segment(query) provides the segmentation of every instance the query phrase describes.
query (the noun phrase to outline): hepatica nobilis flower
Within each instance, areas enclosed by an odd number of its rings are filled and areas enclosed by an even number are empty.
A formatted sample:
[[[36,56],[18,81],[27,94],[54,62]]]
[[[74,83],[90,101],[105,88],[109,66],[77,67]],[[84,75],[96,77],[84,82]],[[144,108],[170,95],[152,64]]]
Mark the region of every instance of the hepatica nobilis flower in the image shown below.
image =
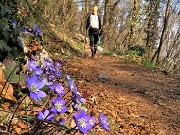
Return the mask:
[[[48,114],[50,113],[49,110],[45,110],[44,113],[40,111],[38,111],[38,113],[37,117],[41,120],[49,120],[49,121],[54,119],[55,118],[55,114]]]
[[[41,101],[42,96],[43,97],[46,97],[46,93],[40,90],[44,85],[44,83],[43,82],[39,80],[37,75],[32,75],[34,76],[27,76],[27,80],[28,88],[29,89],[31,98],[32,98],[36,101]]]
[[[35,70],[36,70],[37,66],[38,68],[38,64],[36,64],[34,60],[28,60],[28,68],[30,72],[31,70],[31,72]]]
[[[92,123],[90,124],[89,120],[91,119],[89,115],[86,115],[86,114],[85,110],[82,110],[78,113],[76,113],[74,114],[75,120],[76,125],[81,132],[87,134],[88,134],[88,130],[92,129],[93,125],[92,127]]]
[[[76,86],[75,86],[73,90],[71,91],[72,93],[72,101],[77,104],[81,103],[84,104],[85,104],[86,100],[82,97],[78,90]]]
[[[66,77],[67,81],[70,81],[71,79],[70,75],[68,74],[66,74]]]
[[[88,118],[89,116],[89,121],[88,121],[90,125],[91,123],[92,127],[96,126],[97,124],[95,122],[95,117],[91,117],[89,113]]]
[[[60,96],[64,94],[65,94],[64,87],[62,86],[58,83],[59,84],[54,84],[52,87],[52,88],[56,94]]]
[[[24,33],[29,33],[27,29],[22,29],[21,31]]]
[[[57,62],[55,62],[56,68],[58,69],[63,65],[61,63]]]
[[[17,21],[15,20],[13,20],[12,23],[14,27],[17,25]]]
[[[43,72],[41,68],[36,68],[34,71],[35,74],[38,75],[42,75]]]
[[[54,83],[49,81],[48,82],[47,78],[42,78],[42,80],[41,81],[45,84],[43,85],[50,86]]]
[[[65,121],[64,117],[63,119],[62,117],[61,120],[59,123],[60,125],[64,125]]]
[[[42,32],[40,28],[38,28],[38,26],[35,22],[33,29],[34,32],[36,36],[40,34]]]
[[[109,123],[107,122],[107,118],[104,114],[104,112],[102,112],[99,116],[98,118],[100,126],[107,131],[109,131],[110,130],[108,126],[109,126]]]
[[[59,113],[63,113],[67,111],[69,109],[65,106],[66,102],[59,97],[61,96],[58,96],[55,100],[51,101],[53,102],[53,107],[51,109],[52,112],[57,113],[58,112]]]
[[[68,82],[68,86],[71,91],[73,91],[74,90],[76,86],[74,82],[74,80],[69,80]]]
[[[51,60],[47,58],[46,60],[45,58],[44,65],[44,66],[46,69],[47,71],[51,66],[52,68],[53,64]]]

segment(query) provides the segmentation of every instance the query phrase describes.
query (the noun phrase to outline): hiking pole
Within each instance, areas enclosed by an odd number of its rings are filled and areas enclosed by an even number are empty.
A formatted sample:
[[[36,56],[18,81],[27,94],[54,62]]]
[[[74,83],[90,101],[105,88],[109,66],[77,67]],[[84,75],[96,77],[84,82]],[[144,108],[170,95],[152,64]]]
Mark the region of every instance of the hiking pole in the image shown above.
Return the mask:
[[[100,57],[102,57],[102,48],[100,40],[101,38],[102,37],[98,36],[98,44],[100,53]]]

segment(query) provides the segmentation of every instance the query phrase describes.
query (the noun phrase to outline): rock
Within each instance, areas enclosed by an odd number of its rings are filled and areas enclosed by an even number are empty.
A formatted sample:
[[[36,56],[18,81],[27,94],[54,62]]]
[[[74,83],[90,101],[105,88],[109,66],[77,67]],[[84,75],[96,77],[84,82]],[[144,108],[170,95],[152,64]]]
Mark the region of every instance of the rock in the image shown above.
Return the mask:
[[[114,57],[118,57],[118,55],[114,53],[114,54],[111,55]]]
[[[45,59],[49,59],[51,62],[52,60],[49,55],[47,51],[43,48],[41,51],[41,52],[38,53],[36,57],[37,57],[37,61],[38,59],[39,61],[38,60],[39,64],[43,64],[45,60]]]
[[[99,79],[107,79],[111,76],[109,74],[105,73],[100,73],[98,76]]]

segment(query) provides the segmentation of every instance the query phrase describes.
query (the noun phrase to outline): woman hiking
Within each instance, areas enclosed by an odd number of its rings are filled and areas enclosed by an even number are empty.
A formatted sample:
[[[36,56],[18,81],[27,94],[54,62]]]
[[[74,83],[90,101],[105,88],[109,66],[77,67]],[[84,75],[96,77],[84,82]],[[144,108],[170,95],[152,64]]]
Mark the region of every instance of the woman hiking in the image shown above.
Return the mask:
[[[101,20],[99,16],[98,15],[98,7],[96,6],[94,6],[92,11],[91,15],[88,16],[86,23],[86,33],[87,31],[89,36],[90,42],[91,56],[93,59],[96,53],[97,49],[98,36],[100,36],[101,32]]]

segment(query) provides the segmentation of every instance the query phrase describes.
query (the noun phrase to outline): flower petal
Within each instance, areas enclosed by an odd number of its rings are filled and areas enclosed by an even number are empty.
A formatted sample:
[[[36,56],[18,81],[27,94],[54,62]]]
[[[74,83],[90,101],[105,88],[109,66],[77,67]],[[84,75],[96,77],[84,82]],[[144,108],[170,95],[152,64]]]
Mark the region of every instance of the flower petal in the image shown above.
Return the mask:
[[[44,118],[44,116],[42,112],[40,111],[38,111],[38,116],[37,117],[41,120],[45,119]]]
[[[53,106],[51,109],[52,112],[56,113],[57,111],[55,107]]]
[[[55,114],[52,114],[50,115],[45,119],[49,120],[53,120],[55,118]]]
[[[37,92],[37,95],[40,97],[46,97],[46,93],[40,90]]]
[[[33,92],[30,92],[30,97],[33,98],[37,103],[38,99],[37,94]]]
[[[45,110],[44,113],[44,117],[47,117],[49,114],[49,110]]]

